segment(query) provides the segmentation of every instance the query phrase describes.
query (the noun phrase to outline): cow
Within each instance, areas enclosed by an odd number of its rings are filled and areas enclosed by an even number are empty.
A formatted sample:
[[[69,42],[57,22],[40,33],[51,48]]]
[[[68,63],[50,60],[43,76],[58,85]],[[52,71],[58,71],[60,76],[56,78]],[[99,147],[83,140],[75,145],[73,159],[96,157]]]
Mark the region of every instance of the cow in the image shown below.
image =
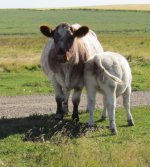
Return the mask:
[[[48,37],[49,39],[43,51],[41,59],[41,66],[44,72],[50,80],[52,77],[52,80],[55,92],[55,97],[57,105],[56,113],[55,118],[58,119],[62,119],[67,112],[68,114],[68,101],[71,89],[75,90],[72,96],[73,109],[72,120],[79,121],[78,111],[78,107],[80,100],[81,93],[84,86],[84,78],[83,76],[85,63],[89,58],[93,57],[96,53],[103,52],[103,48],[97,38],[96,34],[86,26],[82,26],[78,24],[71,25],[67,23],[60,23],[55,29],[51,29],[48,25],[41,25],[40,30],[44,36]]]
[[[85,64],[84,73],[85,86],[87,91],[87,96],[89,115],[89,123],[88,121],[89,126],[93,126],[94,124],[93,114],[95,106],[95,104],[96,92],[99,91],[103,96],[104,109],[101,116],[100,121],[104,121],[106,118],[108,112],[110,127],[112,135],[116,135],[117,134],[117,130],[115,122],[115,114],[116,102],[116,98],[121,95],[123,96],[123,104],[126,110],[128,126],[133,126],[134,124],[133,118],[130,111],[130,103],[131,89],[131,85],[132,77],[131,70],[127,61],[123,56],[117,53],[111,52],[103,52],[97,54],[93,57],[88,60]]]

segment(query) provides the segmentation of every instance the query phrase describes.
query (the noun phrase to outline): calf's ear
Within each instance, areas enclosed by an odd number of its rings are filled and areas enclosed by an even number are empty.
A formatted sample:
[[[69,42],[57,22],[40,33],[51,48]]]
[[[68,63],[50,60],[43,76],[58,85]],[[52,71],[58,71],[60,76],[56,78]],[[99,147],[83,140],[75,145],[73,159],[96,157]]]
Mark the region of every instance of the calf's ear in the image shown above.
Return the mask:
[[[83,26],[81,27],[77,30],[74,32],[74,36],[80,38],[84,36],[89,32],[89,28],[87,26]]]
[[[41,25],[43,26],[40,26],[40,29],[41,33],[47,37],[53,37],[53,30],[49,27],[45,25]]]

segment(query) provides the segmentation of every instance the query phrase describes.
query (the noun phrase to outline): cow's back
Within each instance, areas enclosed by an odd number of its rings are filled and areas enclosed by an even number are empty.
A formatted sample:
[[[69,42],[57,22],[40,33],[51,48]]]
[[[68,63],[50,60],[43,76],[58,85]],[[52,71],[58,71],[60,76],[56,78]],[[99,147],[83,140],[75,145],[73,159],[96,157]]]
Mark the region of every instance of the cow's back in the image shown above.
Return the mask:
[[[85,52],[87,52],[89,57],[87,57],[88,59],[95,56],[96,53],[100,53],[103,52],[103,49],[98,39],[97,38],[97,34],[96,36],[95,32],[90,29],[89,32],[83,37],[79,39],[83,42],[83,43],[87,51]],[[77,29],[82,26],[78,24],[75,24],[71,26],[74,28]]]

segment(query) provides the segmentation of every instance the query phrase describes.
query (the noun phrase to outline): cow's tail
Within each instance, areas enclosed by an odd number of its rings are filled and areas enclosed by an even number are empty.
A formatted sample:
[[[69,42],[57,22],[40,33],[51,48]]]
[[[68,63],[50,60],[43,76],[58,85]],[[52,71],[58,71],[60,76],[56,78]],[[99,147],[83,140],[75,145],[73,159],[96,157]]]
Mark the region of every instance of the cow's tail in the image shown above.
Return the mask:
[[[101,59],[101,57],[100,56],[96,56],[94,59],[94,63],[100,68],[100,70],[105,76],[110,78],[116,82],[122,85],[123,84],[122,80],[115,76],[109,73],[102,64]]]

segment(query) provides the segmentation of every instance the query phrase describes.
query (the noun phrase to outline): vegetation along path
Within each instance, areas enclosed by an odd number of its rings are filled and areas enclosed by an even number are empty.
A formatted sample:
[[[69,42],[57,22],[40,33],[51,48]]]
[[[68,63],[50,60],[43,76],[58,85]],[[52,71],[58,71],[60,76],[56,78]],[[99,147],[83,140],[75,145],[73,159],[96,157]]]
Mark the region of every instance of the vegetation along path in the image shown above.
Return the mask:
[[[33,95],[25,96],[5,97],[0,97],[0,118],[4,118],[2,117],[8,118],[12,118],[27,117],[31,115],[37,114],[41,115],[45,114],[54,113],[56,109],[56,104],[54,95],[50,95]],[[150,91],[138,91],[132,93],[131,104],[131,106],[137,106],[146,105],[150,105]],[[79,108],[80,111],[85,111],[87,102],[86,101],[86,95],[84,94],[82,94],[81,100]],[[97,94],[96,101],[96,108],[101,108],[103,107],[102,102],[102,96],[99,94]],[[117,107],[122,107],[122,99],[120,96],[117,100]],[[72,103],[71,105],[71,100],[69,100],[69,109],[71,112]]]

